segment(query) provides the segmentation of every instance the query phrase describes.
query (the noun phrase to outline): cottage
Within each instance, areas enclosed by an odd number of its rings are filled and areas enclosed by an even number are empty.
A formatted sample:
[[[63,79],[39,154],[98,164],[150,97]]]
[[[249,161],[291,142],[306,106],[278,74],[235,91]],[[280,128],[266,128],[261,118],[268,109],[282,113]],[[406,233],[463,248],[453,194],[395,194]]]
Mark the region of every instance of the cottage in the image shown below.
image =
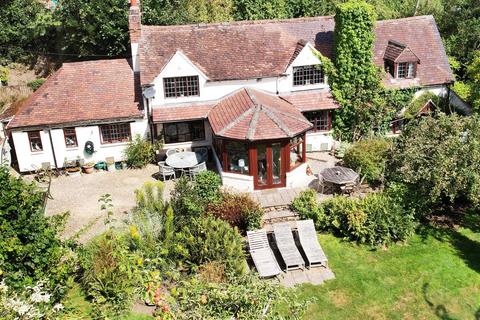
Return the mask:
[[[339,106],[331,95],[326,77],[316,53],[332,58],[334,21],[331,16],[280,20],[253,21],[177,26],[147,26],[141,24],[141,11],[138,1],[132,0],[129,15],[132,60],[101,60],[66,64],[26,101],[8,126],[12,136],[20,170],[28,172],[45,161],[62,168],[64,159],[79,157],[97,160],[112,156],[119,161],[126,141],[136,134],[163,140],[165,149],[175,148],[190,149],[209,146],[224,184],[245,191],[267,188],[300,186],[306,182],[306,152],[328,150],[333,147],[332,118]],[[454,78],[433,16],[415,17],[377,22],[375,29],[374,63],[385,70],[383,84],[391,88],[419,87],[445,97]],[[84,155],[83,146],[88,140],[94,143],[97,153]]]

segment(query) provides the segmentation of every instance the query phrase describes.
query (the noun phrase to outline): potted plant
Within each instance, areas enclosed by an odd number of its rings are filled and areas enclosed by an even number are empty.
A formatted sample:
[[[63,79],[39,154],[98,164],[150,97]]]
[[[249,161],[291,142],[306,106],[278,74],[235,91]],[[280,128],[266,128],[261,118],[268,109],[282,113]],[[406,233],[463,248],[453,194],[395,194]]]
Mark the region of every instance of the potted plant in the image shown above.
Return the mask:
[[[82,166],[82,168],[84,172],[84,173],[89,174],[93,173],[94,171],[94,167],[95,163],[91,162],[88,162],[88,163]]]
[[[109,172],[113,172],[116,171],[115,162],[113,157],[110,157],[106,158],[107,169]]]
[[[81,173],[80,167],[78,166],[71,166],[73,167],[68,167],[65,169],[67,173],[67,175],[72,176],[79,176]]]

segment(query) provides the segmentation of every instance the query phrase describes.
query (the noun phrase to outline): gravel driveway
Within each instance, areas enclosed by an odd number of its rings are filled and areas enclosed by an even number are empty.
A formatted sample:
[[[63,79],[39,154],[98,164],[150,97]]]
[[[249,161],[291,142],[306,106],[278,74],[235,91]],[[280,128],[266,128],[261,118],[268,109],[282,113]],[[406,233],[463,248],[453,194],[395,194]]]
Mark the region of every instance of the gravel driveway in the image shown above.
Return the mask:
[[[119,170],[115,172],[110,172],[102,171],[91,174],[84,174],[78,177],[62,176],[53,180],[51,186],[51,194],[54,200],[48,200],[46,210],[46,215],[53,215],[67,211],[71,214],[64,233],[67,237],[73,235],[78,231],[93,221],[98,220],[79,238],[82,242],[105,230],[104,222],[104,215],[101,211],[98,201],[101,196],[108,193],[111,196],[115,218],[120,222],[125,216],[125,212],[131,209],[135,204],[135,199],[134,190],[141,187],[146,181],[155,181],[153,176],[158,170],[157,166],[150,165],[145,168],[137,170]],[[174,182],[167,182],[165,188],[165,194],[169,194]]]

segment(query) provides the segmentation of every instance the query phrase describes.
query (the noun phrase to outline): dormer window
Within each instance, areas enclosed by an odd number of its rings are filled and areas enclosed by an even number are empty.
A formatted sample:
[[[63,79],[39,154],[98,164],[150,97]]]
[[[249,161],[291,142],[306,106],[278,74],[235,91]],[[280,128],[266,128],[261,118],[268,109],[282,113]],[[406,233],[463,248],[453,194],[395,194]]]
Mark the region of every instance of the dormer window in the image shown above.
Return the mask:
[[[391,40],[390,40],[385,51],[384,58],[384,63],[385,71],[390,74],[394,78],[403,79],[416,77],[416,72],[417,66],[420,62],[419,58],[415,54],[409,47],[404,44]]]
[[[324,74],[322,68],[318,65],[310,65],[304,66],[293,67],[293,86],[302,86],[309,85],[320,84],[324,83]]]
[[[199,76],[184,76],[182,77],[172,77],[163,79],[164,85],[164,90],[165,98],[175,98],[195,96],[199,96]]]

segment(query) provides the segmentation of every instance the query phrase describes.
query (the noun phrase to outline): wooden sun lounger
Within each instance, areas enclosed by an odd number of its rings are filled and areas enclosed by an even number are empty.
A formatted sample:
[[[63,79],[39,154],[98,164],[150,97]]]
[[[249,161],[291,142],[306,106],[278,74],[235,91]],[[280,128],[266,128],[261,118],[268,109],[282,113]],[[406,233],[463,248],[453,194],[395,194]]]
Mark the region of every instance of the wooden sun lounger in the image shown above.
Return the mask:
[[[295,243],[290,225],[287,223],[278,223],[273,226],[276,243],[282,257],[286,265],[286,270],[299,268],[304,269],[305,263]]]
[[[267,235],[265,230],[256,230],[254,231],[247,231],[247,236],[249,244],[249,250],[256,268],[261,278],[262,277],[272,277],[277,275],[281,273],[281,270],[269,245]]]
[[[307,258],[307,263],[309,268],[316,266],[321,266],[328,267],[328,260],[323,250],[320,245],[314,225],[313,220],[302,220],[297,222],[297,227],[299,238],[300,243],[302,247]]]

